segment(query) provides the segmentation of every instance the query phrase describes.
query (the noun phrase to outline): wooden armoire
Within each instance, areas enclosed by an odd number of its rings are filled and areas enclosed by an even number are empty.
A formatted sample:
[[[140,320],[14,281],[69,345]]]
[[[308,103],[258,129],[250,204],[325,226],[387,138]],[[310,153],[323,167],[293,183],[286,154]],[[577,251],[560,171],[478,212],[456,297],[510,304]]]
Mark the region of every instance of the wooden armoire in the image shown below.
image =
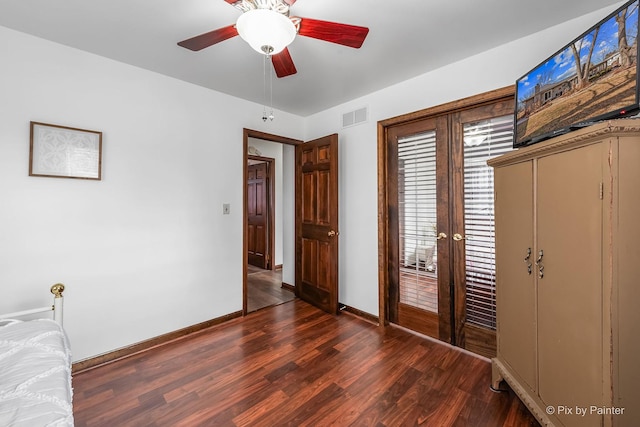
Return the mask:
[[[640,119],[621,119],[596,124],[507,154],[489,161],[495,173],[497,333],[497,357],[492,360],[494,389],[500,387],[504,379],[544,426],[640,426],[640,340],[636,332],[640,325]]]

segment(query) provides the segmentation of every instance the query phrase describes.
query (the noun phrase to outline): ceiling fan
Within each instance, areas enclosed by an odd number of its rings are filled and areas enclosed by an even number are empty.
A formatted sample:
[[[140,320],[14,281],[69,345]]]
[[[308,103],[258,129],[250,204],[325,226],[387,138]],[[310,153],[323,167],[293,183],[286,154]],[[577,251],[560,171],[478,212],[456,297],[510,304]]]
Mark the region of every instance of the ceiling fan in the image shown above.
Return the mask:
[[[297,34],[322,40],[354,48],[360,48],[369,32],[369,28],[307,18],[295,17],[290,16],[289,9],[297,0],[223,0],[243,12],[235,24],[221,28],[181,41],[177,45],[194,51],[198,51],[238,35],[248,42],[252,48],[260,53],[270,56],[277,76],[281,78],[298,73],[287,47],[293,40]]]

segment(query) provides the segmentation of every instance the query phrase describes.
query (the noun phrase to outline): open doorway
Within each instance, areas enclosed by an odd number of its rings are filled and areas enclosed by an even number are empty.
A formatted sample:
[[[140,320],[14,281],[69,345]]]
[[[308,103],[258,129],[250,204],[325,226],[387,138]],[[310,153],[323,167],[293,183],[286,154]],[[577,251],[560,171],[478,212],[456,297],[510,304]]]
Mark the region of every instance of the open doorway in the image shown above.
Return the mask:
[[[295,183],[294,179],[295,161],[295,146],[303,142],[288,138],[245,129],[244,134],[244,193],[243,310],[245,314],[270,306],[279,304],[295,298],[295,208]]]
[[[284,236],[283,209],[284,190],[283,181],[283,148],[282,144],[250,137],[249,141],[247,167],[247,243],[247,312],[252,312],[267,307],[283,303],[295,299],[294,291],[283,285],[282,275],[283,263],[283,240]]]

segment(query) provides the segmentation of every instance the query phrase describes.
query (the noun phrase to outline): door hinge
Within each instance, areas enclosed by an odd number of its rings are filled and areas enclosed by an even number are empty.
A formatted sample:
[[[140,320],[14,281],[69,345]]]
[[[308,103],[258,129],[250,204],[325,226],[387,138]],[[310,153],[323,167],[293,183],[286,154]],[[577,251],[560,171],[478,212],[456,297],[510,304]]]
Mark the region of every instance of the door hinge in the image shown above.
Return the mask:
[[[600,182],[599,195],[600,200],[603,200],[604,198],[604,186],[603,182]]]

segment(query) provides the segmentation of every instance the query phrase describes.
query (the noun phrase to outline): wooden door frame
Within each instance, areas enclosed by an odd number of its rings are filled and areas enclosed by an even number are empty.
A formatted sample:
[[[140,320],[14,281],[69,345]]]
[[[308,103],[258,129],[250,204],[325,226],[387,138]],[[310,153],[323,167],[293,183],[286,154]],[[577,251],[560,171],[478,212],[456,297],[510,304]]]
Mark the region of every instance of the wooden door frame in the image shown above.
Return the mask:
[[[248,199],[248,193],[247,189],[248,179],[248,175],[247,164],[249,156],[248,152],[249,138],[261,139],[266,141],[296,146],[302,144],[304,141],[250,129],[243,128],[243,256],[243,307],[243,315],[247,315],[247,285],[248,263],[248,219],[247,215]],[[294,266],[294,270],[298,270],[298,266]]]
[[[389,222],[388,205],[390,197],[387,178],[390,168],[387,139],[390,128],[459,111],[494,103],[497,101],[514,97],[515,91],[514,85],[499,89],[407,114],[380,121],[377,126],[378,172],[378,269],[379,295],[379,323],[382,327],[389,324],[390,302],[389,293],[390,277],[392,273],[389,269],[395,267],[389,263],[390,252],[389,245],[392,241],[393,237],[388,226]]]
[[[255,160],[263,163],[267,163],[267,174],[268,184],[267,189],[268,193],[267,198],[267,235],[266,250],[267,260],[266,264],[268,270],[274,270],[275,266],[274,258],[275,250],[275,237],[274,233],[275,223],[275,159],[273,158],[251,155],[247,155],[247,168],[249,165],[249,160]]]

